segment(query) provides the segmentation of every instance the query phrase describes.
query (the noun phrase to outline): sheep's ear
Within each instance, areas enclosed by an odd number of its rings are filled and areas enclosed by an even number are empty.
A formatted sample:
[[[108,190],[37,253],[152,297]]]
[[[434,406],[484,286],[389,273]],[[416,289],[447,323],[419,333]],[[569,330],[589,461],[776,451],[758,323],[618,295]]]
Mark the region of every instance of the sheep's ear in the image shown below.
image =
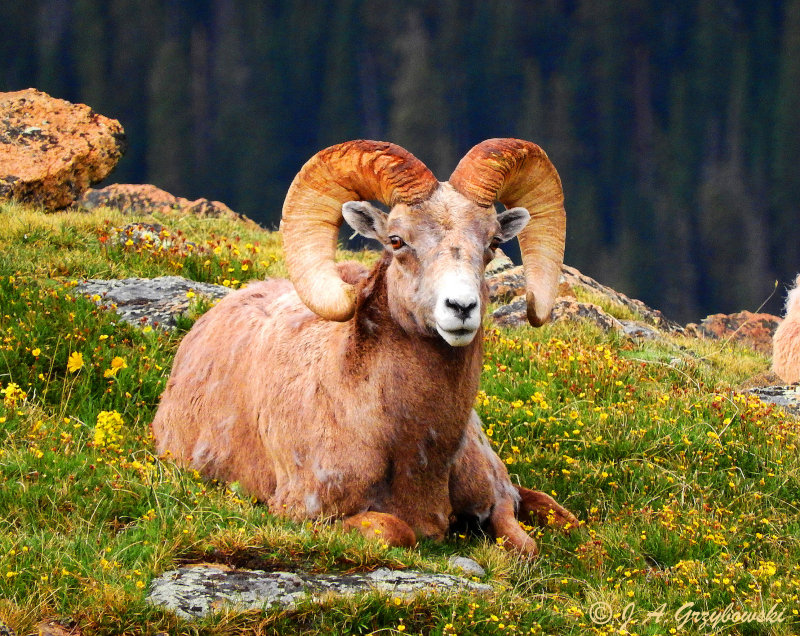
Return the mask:
[[[496,216],[501,228],[499,236],[503,242],[509,240],[518,234],[527,224],[530,219],[530,215],[527,209],[523,207],[516,207],[500,211]]]
[[[387,241],[386,230],[386,214],[375,206],[365,201],[350,201],[343,204],[342,209],[342,214],[347,224],[359,234],[367,238],[372,238],[382,242]]]

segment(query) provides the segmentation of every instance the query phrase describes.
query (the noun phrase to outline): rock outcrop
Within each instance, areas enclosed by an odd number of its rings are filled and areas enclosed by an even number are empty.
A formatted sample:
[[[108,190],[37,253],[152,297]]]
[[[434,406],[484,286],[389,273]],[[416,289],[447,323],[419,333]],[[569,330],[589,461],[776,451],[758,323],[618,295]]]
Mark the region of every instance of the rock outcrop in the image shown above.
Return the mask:
[[[77,206],[87,209],[92,209],[103,206],[118,209],[125,214],[144,215],[156,213],[177,212],[215,218],[221,217],[252,222],[246,217],[235,212],[224,203],[201,198],[193,201],[173,195],[166,191],[149,184],[113,184],[101,189],[88,189],[77,202]]]
[[[551,315],[552,322],[567,320],[589,320],[605,331],[616,330],[632,337],[647,338],[657,337],[660,331],[679,332],[684,331],[681,326],[665,318],[661,312],[651,308],[639,300],[630,298],[602,284],[567,265],[562,264],[559,293]],[[515,266],[512,261],[499,252],[498,257],[489,264],[486,271],[486,278],[491,301],[503,304],[491,314],[492,320],[502,326],[527,325],[524,274],[521,266]],[[587,299],[605,303],[607,307],[617,309],[619,314],[629,316],[625,318],[616,318],[598,304]]]
[[[796,416],[800,416],[800,386],[796,385],[772,385],[770,386],[756,387],[747,389],[747,391],[757,396],[760,400],[780,407]]]
[[[96,113],[88,106],[54,98],[33,88],[21,91],[0,94],[0,199],[14,199],[53,210],[69,206],[91,185],[104,179],[115,167],[126,147],[124,131],[119,122]]]
[[[230,293],[231,289],[223,286],[193,281],[177,276],[165,276],[152,279],[134,278],[109,280],[91,279],[77,285],[75,291],[93,298],[97,304],[114,309],[124,321],[139,327],[150,325],[169,329],[175,326],[177,317],[188,310],[190,301],[188,293],[201,294],[213,299],[219,299]]]
[[[772,355],[772,338],[781,321],[779,317],[770,314],[742,311],[734,314],[714,314],[707,317],[698,324],[690,323],[686,328],[690,334],[699,337],[722,340],[730,340],[750,347],[766,355]]]
[[[551,315],[551,322],[585,320],[590,321],[605,331],[615,330],[624,331],[624,326],[620,321],[607,313],[599,306],[591,303],[579,302],[573,298],[565,297],[558,297],[555,302]],[[511,302],[496,309],[491,315],[492,321],[502,326],[518,326],[527,324],[527,303],[525,297],[517,297]]]
[[[390,570],[386,568],[363,574],[313,574],[284,572],[266,572],[259,570],[230,569],[224,565],[188,566],[166,572],[152,582],[147,602],[173,610],[177,615],[187,619],[198,618],[228,605],[241,610],[254,609],[289,608],[306,599],[317,601],[331,594],[346,595],[376,591],[402,598],[409,598],[418,594],[461,589],[475,593],[487,593],[492,591],[490,586],[452,575]]]
[[[598,282],[574,268],[562,265],[559,292],[551,316],[553,322],[568,320],[588,320],[605,331],[617,331],[633,338],[657,338],[663,332],[691,335],[695,337],[719,340],[730,340],[767,355],[772,354],[772,338],[782,319],[770,314],[745,311],[732,314],[716,314],[708,316],[698,324],[691,323],[683,327],[665,317],[661,312]],[[490,315],[493,321],[502,326],[518,326],[527,324],[525,295],[525,282],[522,268],[500,253],[487,267],[486,278],[492,302],[502,304]]]

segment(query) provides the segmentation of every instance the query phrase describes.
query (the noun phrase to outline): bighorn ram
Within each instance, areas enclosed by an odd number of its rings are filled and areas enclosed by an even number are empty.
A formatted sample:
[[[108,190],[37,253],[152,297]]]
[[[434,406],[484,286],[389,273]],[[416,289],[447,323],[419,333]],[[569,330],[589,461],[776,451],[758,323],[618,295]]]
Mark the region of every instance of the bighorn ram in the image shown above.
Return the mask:
[[[565,240],[565,217],[560,177],[543,151],[531,142],[495,138],[478,144],[463,158],[447,182],[440,183],[416,157],[392,143],[358,140],[323,149],[307,162],[291,184],[283,208],[282,231],[287,265],[292,282],[268,279],[231,294],[196,322],[181,344],[153,426],[158,450],[214,479],[236,481],[278,513],[293,518],[343,518],[346,526],[394,545],[413,545],[419,537],[442,538],[453,521],[476,520],[507,545],[531,556],[538,548],[515,518],[575,523],[575,518],[545,494],[512,485],[503,463],[491,449],[473,407],[482,365],[482,314],[488,300],[483,271],[498,244],[519,234],[527,285],[528,318],[536,326],[547,321],[556,293]],[[342,218],[357,231],[384,244],[383,256],[371,271],[356,263],[333,263]],[[368,203],[374,199],[392,208],[387,214]],[[495,213],[495,200],[510,208]]]
[[[785,383],[794,383],[800,381],[800,274],[795,279],[795,286],[788,292],[785,317],[778,327],[773,337],[773,354],[772,369]]]

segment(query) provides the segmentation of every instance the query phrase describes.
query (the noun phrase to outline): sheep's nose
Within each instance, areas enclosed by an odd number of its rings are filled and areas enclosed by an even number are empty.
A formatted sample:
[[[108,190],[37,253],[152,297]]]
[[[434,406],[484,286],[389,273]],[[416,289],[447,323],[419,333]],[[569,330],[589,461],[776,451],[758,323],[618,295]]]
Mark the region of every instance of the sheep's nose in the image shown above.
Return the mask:
[[[445,301],[445,305],[457,315],[462,320],[469,318],[475,308],[477,307],[478,303],[477,299],[473,298],[460,298],[456,299],[452,298],[447,298]]]

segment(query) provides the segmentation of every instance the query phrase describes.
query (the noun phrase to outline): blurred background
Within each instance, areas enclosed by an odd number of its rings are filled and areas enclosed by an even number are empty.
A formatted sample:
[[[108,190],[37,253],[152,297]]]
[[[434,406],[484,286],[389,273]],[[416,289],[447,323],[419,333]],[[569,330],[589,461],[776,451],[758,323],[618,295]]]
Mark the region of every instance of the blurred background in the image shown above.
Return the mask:
[[[800,0],[439,0],[435,2],[383,0],[10,0],[0,6],[0,92],[35,87],[57,97],[89,104],[100,113],[119,119],[127,132],[130,148],[108,182],[154,184],[182,197],[219,199],[267,227],[277,227],[286,187],[307,158],[323,147],[356,137],[389,140],[408,148],[444,181],[469,147],[488,137],[516,136],[533,141],[545,148],[562,176],[568,215],[567,263],[683,322],[715,312],[764,309],[779,314],[786,288],[800,268]]]

